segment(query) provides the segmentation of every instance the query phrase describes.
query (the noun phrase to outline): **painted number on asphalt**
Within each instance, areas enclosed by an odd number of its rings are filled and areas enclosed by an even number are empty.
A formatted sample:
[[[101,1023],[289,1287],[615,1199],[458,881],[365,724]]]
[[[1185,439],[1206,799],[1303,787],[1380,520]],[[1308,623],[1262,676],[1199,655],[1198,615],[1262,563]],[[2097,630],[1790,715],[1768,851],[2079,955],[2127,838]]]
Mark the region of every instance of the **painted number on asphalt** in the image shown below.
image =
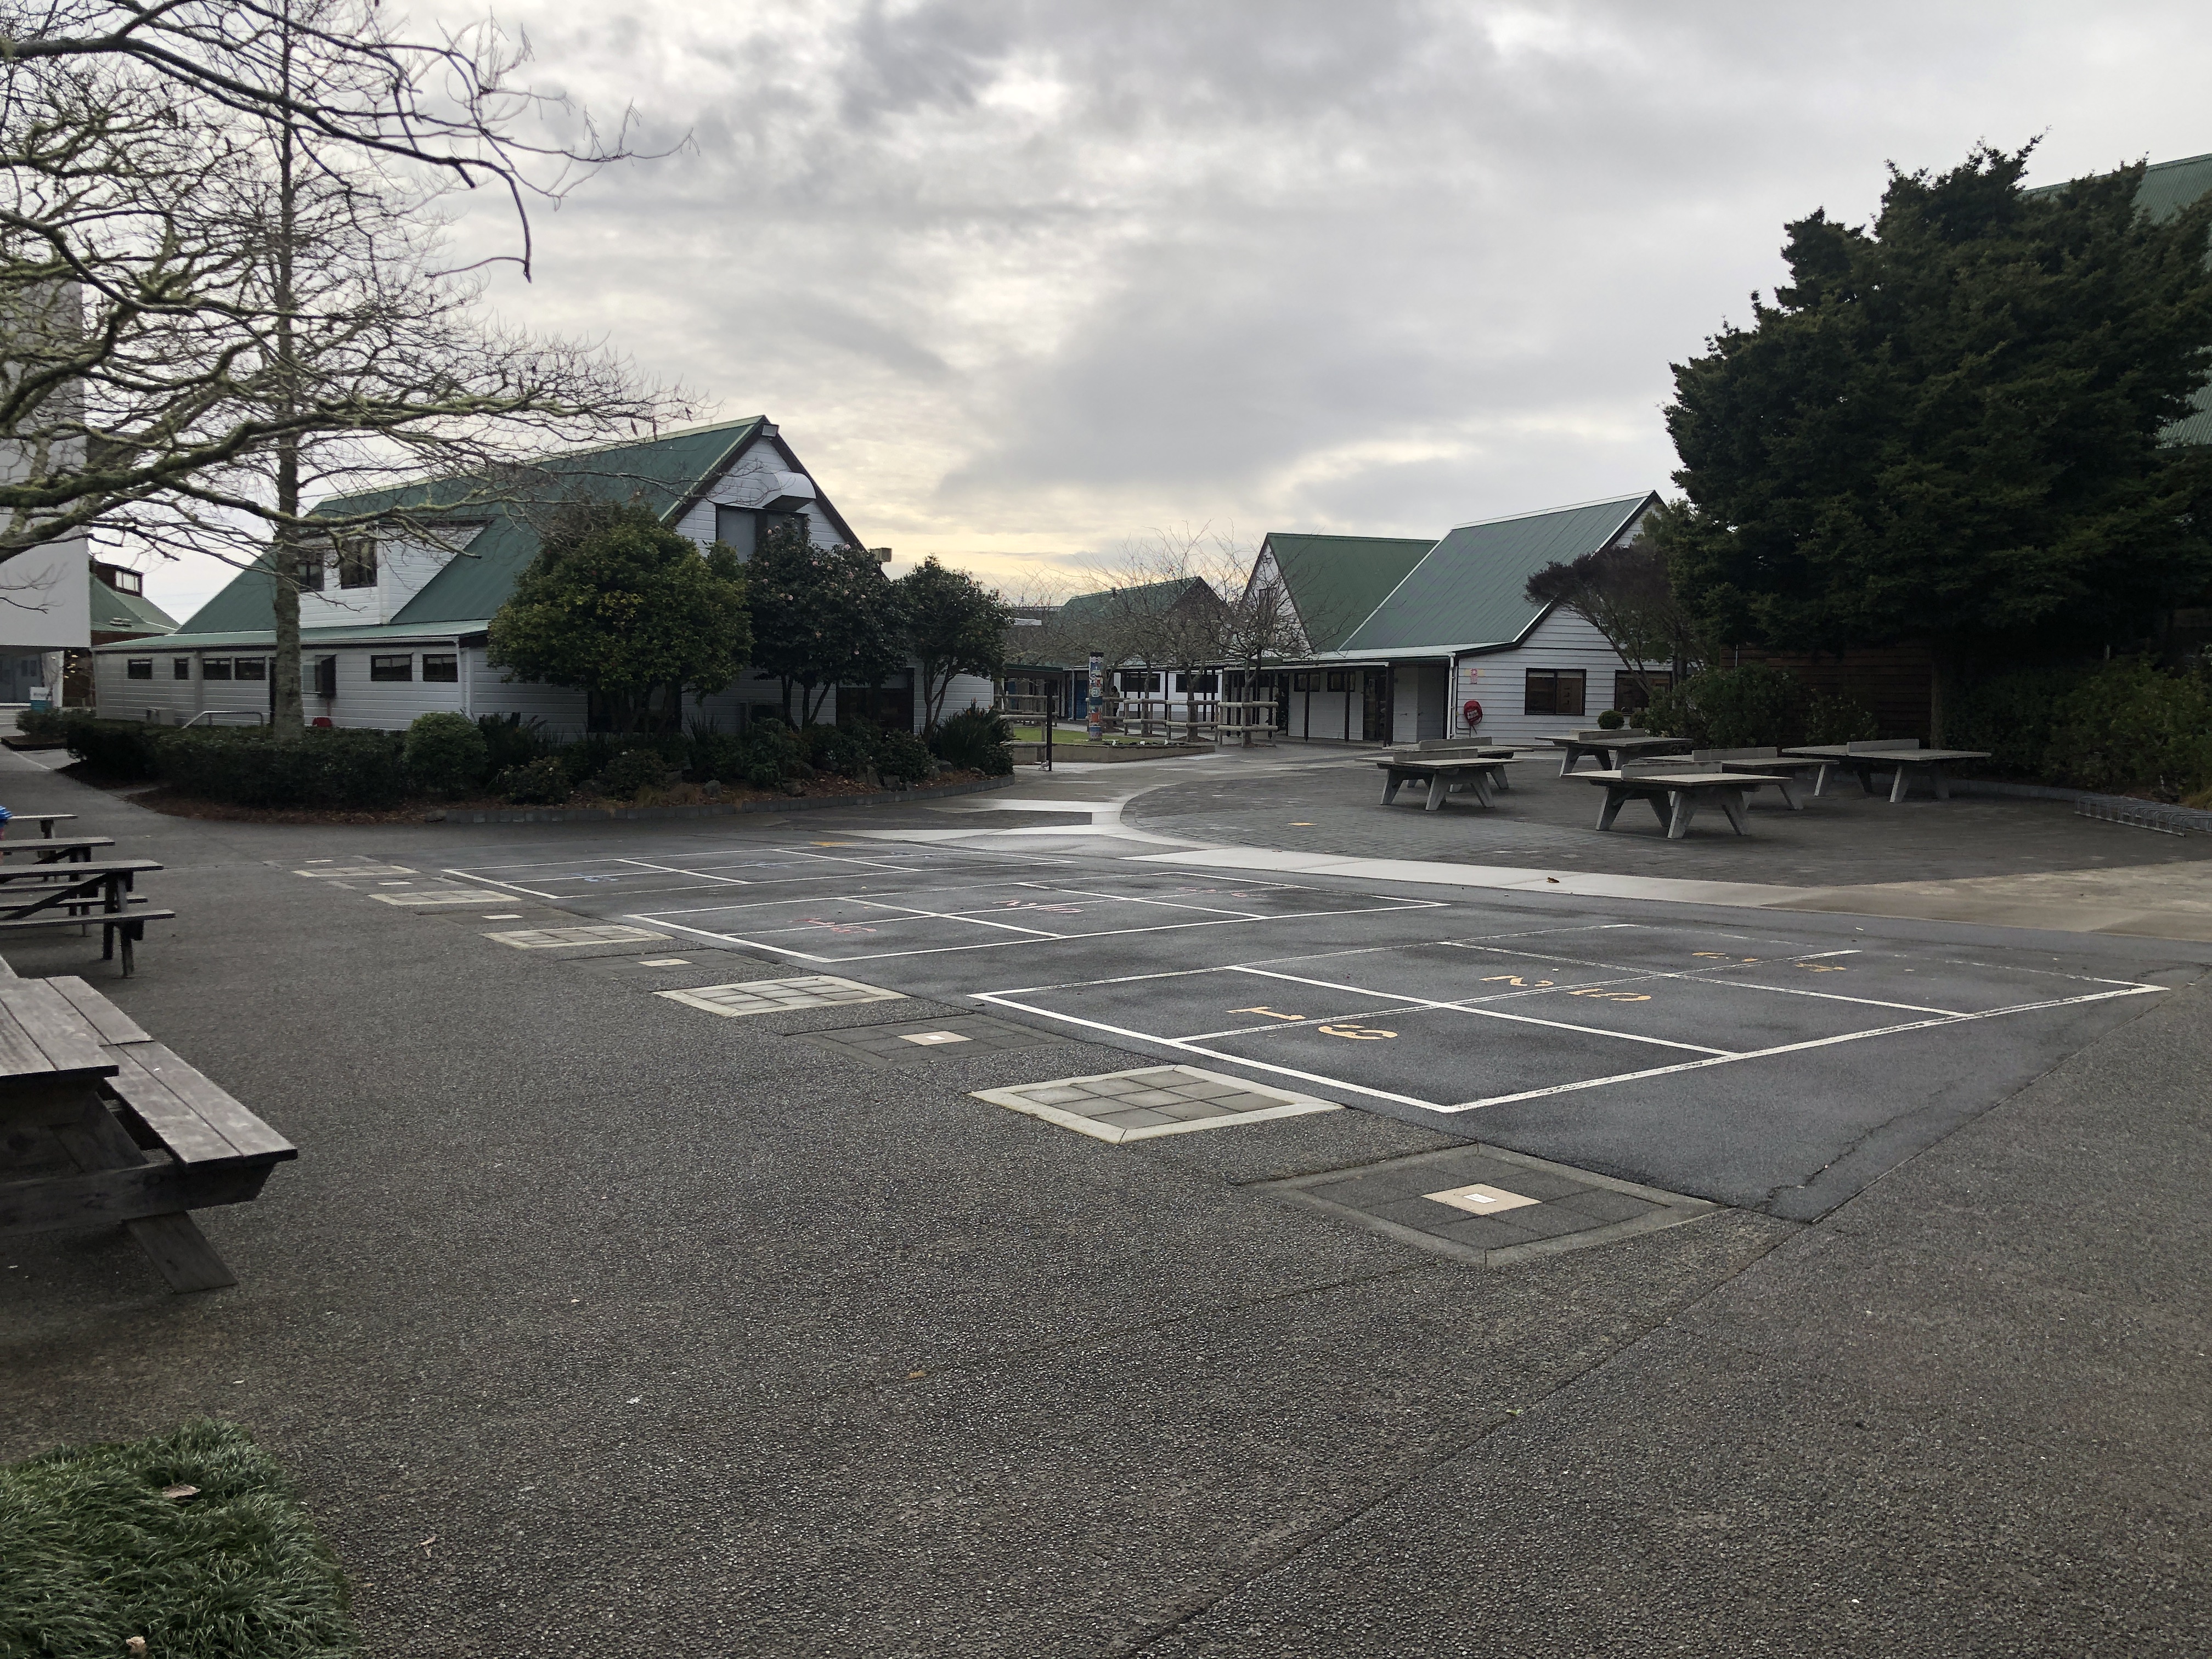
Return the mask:
[[[1505,982],[1517,988],[1540,988],[1554,987],[1555,981],[1547,979],[1530,981],[1518,975],[1508,975],[1485,976],[1483,982]]]
[[[1640,1002],[1652,1000],[1649,994],[1602,988],[1585,988],[1569,991],[1569,994],[1579,997],[1624,1002]]]
[[[1349,1025],[1324,1025],[1316,1028],[1324,1035],[1356,1041],[1369,1041],[1395,1038],[1398,1034],[1393,1031]]]

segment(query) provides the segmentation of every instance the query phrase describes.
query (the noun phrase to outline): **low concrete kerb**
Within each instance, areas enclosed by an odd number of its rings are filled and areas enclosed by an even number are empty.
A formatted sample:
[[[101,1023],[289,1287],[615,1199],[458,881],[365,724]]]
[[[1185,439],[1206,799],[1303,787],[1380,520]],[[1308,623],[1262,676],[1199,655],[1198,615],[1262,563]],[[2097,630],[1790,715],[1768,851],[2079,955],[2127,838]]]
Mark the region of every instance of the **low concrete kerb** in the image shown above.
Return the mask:
[[[714,817],[754,812],[783,812],[811,809],[887,805],[941,799],[1011,787],[1019,781],[1012,776],[912,789],[842,796],[795,797],[754,801],[669,806],[590,808],[521,808],[502,811],[447,811],[425,815],[425,821],[454,823],[605,823],[622,821],[665,821]]]

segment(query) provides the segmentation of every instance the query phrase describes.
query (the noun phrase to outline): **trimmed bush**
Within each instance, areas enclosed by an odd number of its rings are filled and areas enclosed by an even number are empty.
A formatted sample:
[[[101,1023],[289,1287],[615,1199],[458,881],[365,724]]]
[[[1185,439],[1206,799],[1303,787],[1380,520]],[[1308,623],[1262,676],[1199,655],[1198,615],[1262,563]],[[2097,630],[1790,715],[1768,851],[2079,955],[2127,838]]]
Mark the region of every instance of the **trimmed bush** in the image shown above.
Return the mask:
[[[1627,724],[1626,716],[1620,711],[1609,708],[1600,713],[1596,720],[1597,727],[1605,730],[1617,730],[1624,728]]]
[[[787,779],[805,775],[811,769],[804,759],[795,732],[779,720],[765,717],[750,721],[744,731],[731,740],[730,757],[736,775],[723,775],[722,782],[743,782],[757,788],[773,788]]]
[[[483,781],[489,766],[489,748],[482,729],[466,716],[455,712],[428,712],[417,717],[409,727],[403,748],[408,780],[416,789],[432,796],[450,799],[474,792]]]
[[[25,710],[18,715],[18,730],[25,735],[40,742],[55,742],[66,738],[68,715],[60,710],[49,708],[45,710]]]
[[[929,735],[929,748],[950,767],[978,770],[988,775],[1008,775],[1014,769],[1006,746],[1012,730],[1001,717],[987,710],[969,709],[940,722]]]
[[[886,729],[879,733],[875,749],[875,764],[879,777],[888,785],[909,784],[927,780],[937,771],[937,763],[924,744],[909,732]]]
[[[2176,675],[2141,659],[2118,659],[2099,665],[2056,702],[2043,764],[2045,775],[2055,782],[2094,790],[2148,793],[2161,801],[2176,802],[2212,782],[2212,679],[2200,672]]]
[[[64,717],[64,735],[72,757],[92,767],[97,773],[119,780],[150,779],[157,775],[154,742],[164,729],[141,722],[100,720],[86,714],[72,713]]]
[[[1698,747],[1787,746],[1800,742],[1807,699],[1802,682],[1784,669],[1755,662],[1729,669],[1706,670],[1673,687],[1656,691],[1643,720],[1656,734],[1688,738]]]
[[[397,805],[405,798],[407,781],[401,735],[368,730],[310,728],[296,744],[277,745],[265,727],[249,728],[155,729],[156,776],[179,793],[205,799],[251,806],[376,809]]]
[[[511,804],[529,805],[564,804],[573,792],[568,772],[561,757],[548,755],[519,767],[508,769],[497,775],[495,784],[496,793]]]
[[[645,789],[663,787],[675,781],[678,772],[655,747],[642,744],[619,750],[604,770],[591,781],[596,792],[611,799],[631,800]]]

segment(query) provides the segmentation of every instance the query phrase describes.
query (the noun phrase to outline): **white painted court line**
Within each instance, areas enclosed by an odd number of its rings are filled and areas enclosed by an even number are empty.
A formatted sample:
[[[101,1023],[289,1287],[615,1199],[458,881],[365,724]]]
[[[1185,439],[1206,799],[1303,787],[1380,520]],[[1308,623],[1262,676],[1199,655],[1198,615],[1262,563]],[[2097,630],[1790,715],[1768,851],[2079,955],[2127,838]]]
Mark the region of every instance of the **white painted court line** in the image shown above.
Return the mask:
[[[1254,848],[1202,848],[1186,852],[1132,855],[1128,861],[1330,875],[1360,879],[1543,892],[1569,896],[1646,899],[1750,908],[1783,904],[1814,890],[1765,884],[1607,875],[1590,872],[1364,858]]]

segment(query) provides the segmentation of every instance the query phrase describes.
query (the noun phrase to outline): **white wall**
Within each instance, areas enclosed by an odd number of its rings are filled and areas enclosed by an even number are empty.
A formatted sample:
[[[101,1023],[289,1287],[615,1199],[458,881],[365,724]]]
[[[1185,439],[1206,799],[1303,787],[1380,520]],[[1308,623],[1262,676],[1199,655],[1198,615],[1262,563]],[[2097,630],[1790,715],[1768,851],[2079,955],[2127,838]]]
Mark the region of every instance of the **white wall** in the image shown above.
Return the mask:
[[[769,475],[790,470],[770,441],[763,439],[756,441],[676,523],[675,528],[704,549],[715,539],[715,506],[752,507],[769,498],[773,487]],[[841,539],[817,502],[800,509],[807,519],[811,538],[817,546],[835,546]]]
[[[453,542],[378,538],[376,582],[374,586],[362,588],[340,588],[333,555],[325,571],[325,587],[320,592],[303,592],[300,597],[301,624],[307,629],[378,625],[392,622],[404,607],[482,531],[477,528],[457,527]]]
[[[82,537],[36,547],[0,563],[0,651],[27,653],[51,648],[83,648],[89,644],[89,562],[88,544]]]
[[[1461,659],[1457,664],[1449,735],[1508,743],[1534,743],[1572,727],[1595,726],[1597,714],[1612,706],[1614,674],[1625,667],[1618,655],[1590,623],[1557,608],[1540,623],[1525,644],[1514,649]],[[1586,676],[1585,714],[1582,718],[1525,714],[1525,672],[1529,668],[1583,669]],[[1484,705],[1483,722],[1471,732],[1458,720],[1459,707],[1471,696]]]

